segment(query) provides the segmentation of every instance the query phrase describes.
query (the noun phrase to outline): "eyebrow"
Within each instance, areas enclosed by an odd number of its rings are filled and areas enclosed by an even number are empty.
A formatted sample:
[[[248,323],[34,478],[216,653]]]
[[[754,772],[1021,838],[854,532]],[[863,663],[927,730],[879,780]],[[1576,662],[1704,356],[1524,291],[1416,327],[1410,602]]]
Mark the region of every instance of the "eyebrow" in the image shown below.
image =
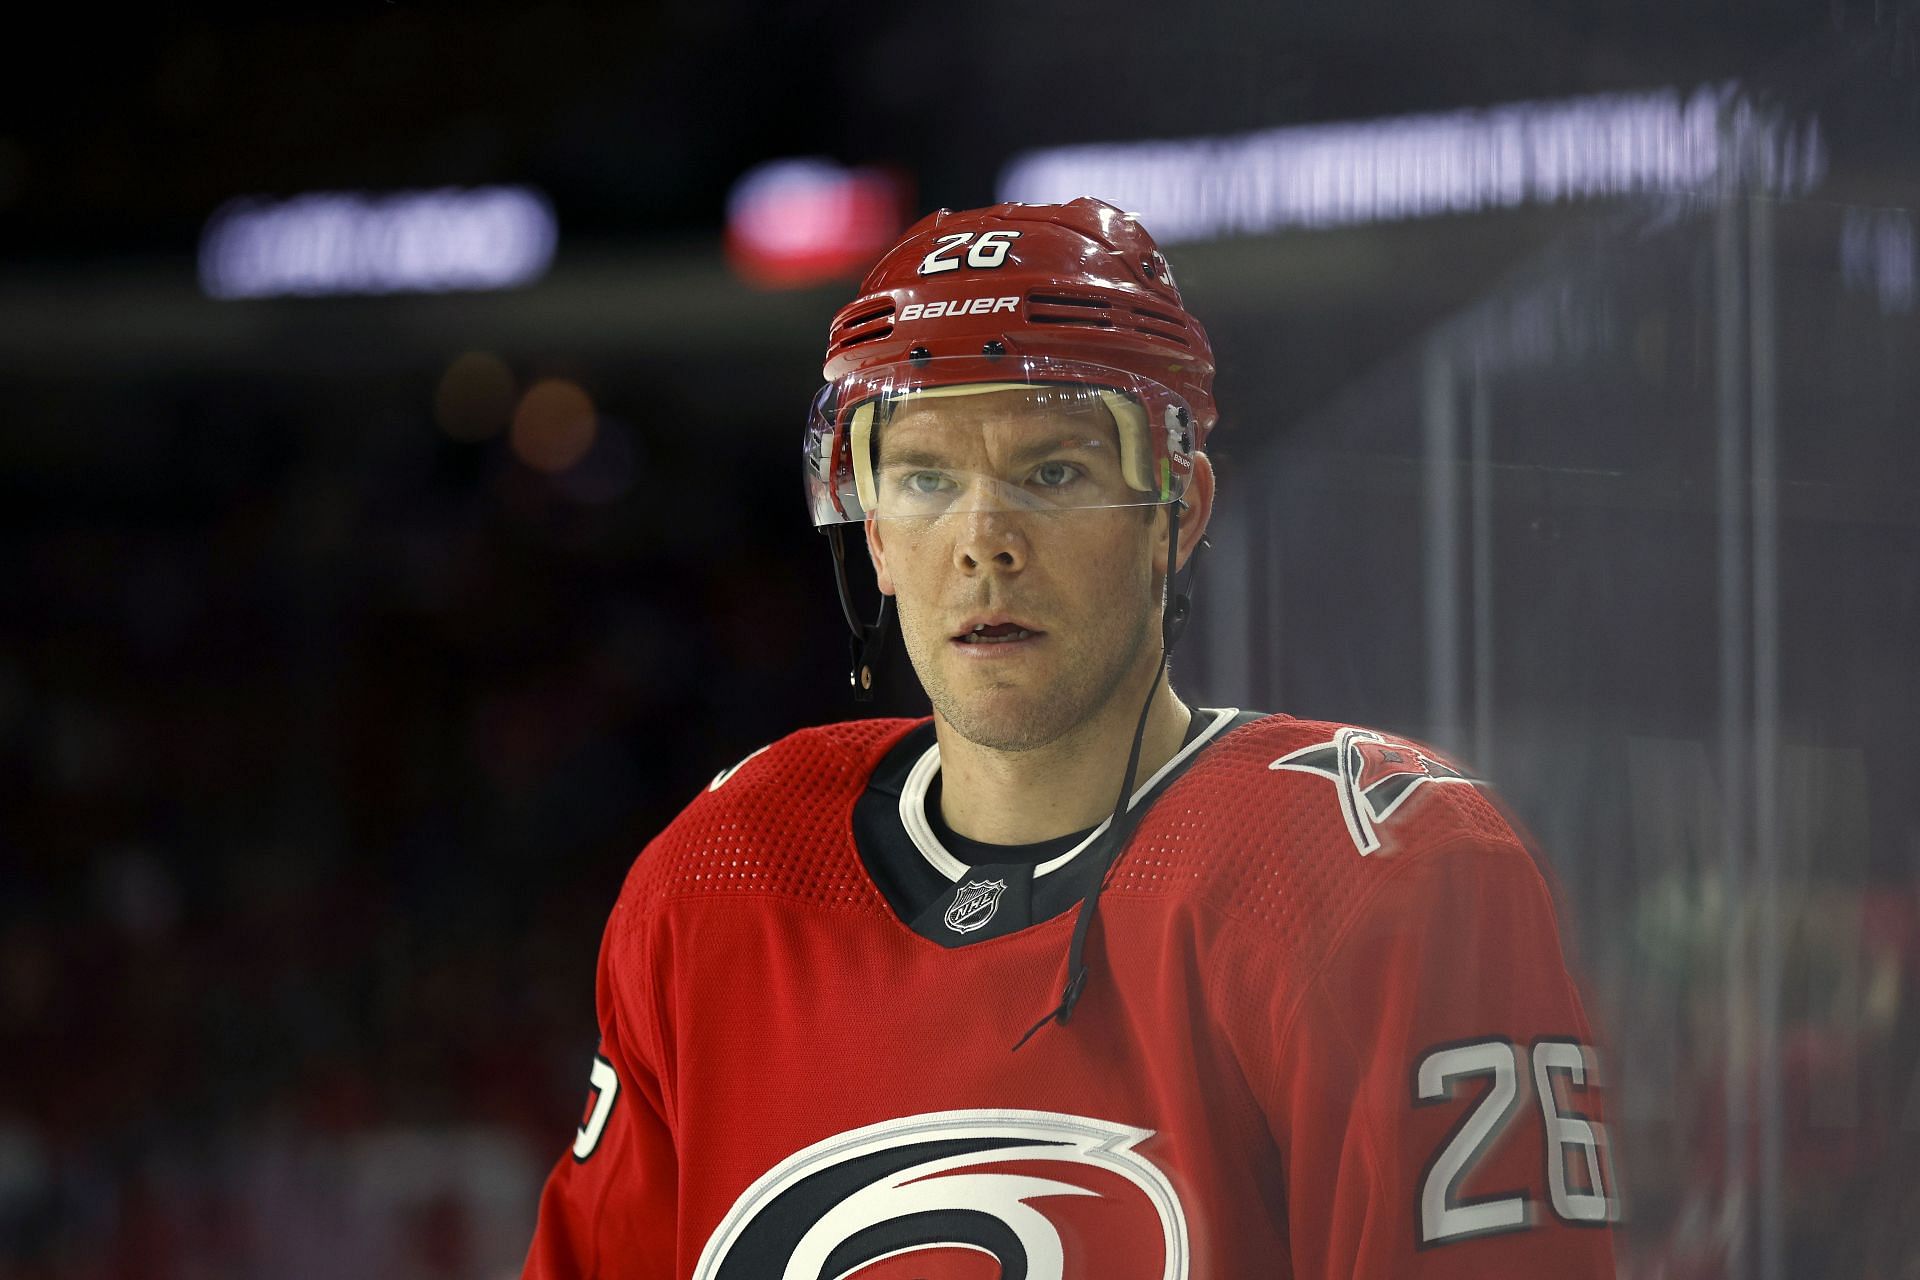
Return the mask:
[[[1107,441],[1081,436],[1033,444],[1015,451],[1013,461],[1017,467],[1062,452],[1090,452],[1106,447]],[[931,450],[910,448],[895,452],[888,450],[883,442],[880,451],[879,465],[886,467],[923,467],[931,469],[939,469],[952,465],[949,459]]]

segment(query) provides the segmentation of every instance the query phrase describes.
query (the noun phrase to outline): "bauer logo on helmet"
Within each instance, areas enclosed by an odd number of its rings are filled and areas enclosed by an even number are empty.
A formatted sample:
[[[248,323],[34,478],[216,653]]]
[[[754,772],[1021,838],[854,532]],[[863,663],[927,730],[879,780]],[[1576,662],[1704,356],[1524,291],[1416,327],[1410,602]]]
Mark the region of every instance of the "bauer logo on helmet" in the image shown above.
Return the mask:
[[[1016,311],[1020,299],[1016,296],[980,296],[946,301],[936,301],[924,303],[909,303],[902,308],[897,322],[901,323],[918,319],[931,319],[939,317]]]

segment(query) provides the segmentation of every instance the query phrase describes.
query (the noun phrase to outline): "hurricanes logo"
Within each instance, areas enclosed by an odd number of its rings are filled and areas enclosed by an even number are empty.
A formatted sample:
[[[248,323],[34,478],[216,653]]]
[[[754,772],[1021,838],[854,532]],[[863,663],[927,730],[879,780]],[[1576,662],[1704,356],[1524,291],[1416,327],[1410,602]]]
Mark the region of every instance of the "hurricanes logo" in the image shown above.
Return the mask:
[[[694,1280],[1067,1280],[1187,1280],[1187,1227],[1178,1197],[1164,1173],[1134,1149],[1153,1131],[1078,1116],[1040,1111],[960,1110],[897,1119],[836,1135],[799,1151],[765,1174],[741,1195],[710,1238],[693,1273]]]
[[[976,931],[989,923],[995,914],[1001,897],[1009,884],[1005,879],[989,881],[968,881],[957,890],[953,901],[944,914],[944,921],[950,929],[962,933]]]
[[[1424,783],[1475,783],[1480,782],[1430,754],[1366,729],[1350,727],[1340,729],[1332,740],[1301,748],[1269,763],[1269,770],[1293,770],[1330,778],[1336,783],[1341,810],[1356,847],[1363,856],[1378,850],[1381,842],[1375,829]]]

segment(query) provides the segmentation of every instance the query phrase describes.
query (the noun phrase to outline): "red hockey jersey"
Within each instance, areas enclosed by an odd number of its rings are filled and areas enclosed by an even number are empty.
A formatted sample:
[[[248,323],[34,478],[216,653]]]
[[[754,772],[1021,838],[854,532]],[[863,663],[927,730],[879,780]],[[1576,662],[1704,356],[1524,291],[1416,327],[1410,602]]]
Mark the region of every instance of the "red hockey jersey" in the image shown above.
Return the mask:
[[[862,721],[798,732],[723,773],[636,861],[605,932],[598,976],[599,1049],[584,1123],[546,1185],[526,1276],[720,1280],[1170,1280],[1209,1277],[1611,1277],[1614,1198],[1591,1035],[1564,964],[1547,889],[1526,851],[1474,783],[1430,749],[1351,726],[1200,711],[1188,747],[1136,795],[1149,808],[1110,872],[1089,950],[1094,976],[1072,1019],[1011,1048],[1060,991],[1081,881],[1075,848],[1032,866],[967,865],[939,846],[920,809],[939,760],[928,721]]]

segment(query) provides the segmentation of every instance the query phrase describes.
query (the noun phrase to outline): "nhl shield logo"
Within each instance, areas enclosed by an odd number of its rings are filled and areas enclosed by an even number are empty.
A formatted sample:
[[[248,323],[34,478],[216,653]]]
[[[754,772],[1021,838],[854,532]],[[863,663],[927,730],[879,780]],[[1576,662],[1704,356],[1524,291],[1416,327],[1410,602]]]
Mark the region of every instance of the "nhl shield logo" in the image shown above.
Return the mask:
[[[989,923],[995,914],[1001,897],[1007,887],[1007,880],[1002,879],[989,881],[969,881],[959,887],[952,903],[944,914],[944,921],[949,928],[960,933],[976,931]]]

